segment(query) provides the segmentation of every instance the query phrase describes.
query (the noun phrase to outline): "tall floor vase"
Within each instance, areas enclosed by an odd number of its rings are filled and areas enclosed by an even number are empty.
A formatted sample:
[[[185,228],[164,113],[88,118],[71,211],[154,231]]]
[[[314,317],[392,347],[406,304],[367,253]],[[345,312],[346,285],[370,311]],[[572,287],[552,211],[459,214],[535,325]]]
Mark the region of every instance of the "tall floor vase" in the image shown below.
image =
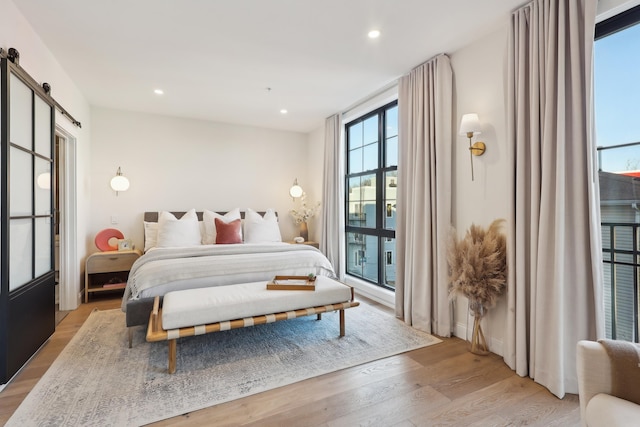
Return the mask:
[[[481,325],[481,321],[486,311],[485,307],[482,304],[470,301],[469,306],[471,312],[474,320],[473,323],[470,347],[470,352],[477,355],[485,355],[489,354],[489,350],[486,341]]]

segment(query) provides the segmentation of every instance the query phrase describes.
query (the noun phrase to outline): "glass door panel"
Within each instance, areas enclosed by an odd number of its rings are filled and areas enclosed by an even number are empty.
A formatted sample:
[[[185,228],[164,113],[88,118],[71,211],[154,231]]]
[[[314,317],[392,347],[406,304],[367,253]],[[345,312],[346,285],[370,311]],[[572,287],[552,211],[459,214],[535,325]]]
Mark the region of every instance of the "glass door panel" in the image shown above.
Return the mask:
[[[35,277],[39,277],[52,269],[51,249],[52,244],[51,239],[51,218],[37,218],[35,221],[35,257],[36,255],[35,264]]]
[[[35,160],[36,167],[35,168],[34,180],[36,184],[34,192],[35,198],[35,215],[47,215],[51,214],[51,202],[52,198],[51,187],[51,164],[49,161],[36,157]]]
[[[32,215],[33,208],[32,203],[33,178],[32,165],[32,156],[29,154],[15,147],[10,147],[10,178],[9,185],[10,207],[10,216],[21,216]]]
[[[14,144],[19,145],[30,150],[32,149],[32,90],[27,86],[16,76],[12,73],[10,76],[11,95],[10,100],[10,142]]]
[[[9,265],[10,269],[9,290],[12,291],[28,283],[33,277],[32,271],[33,259],[32,251],[33,233],[32,219],[15,219],[10,222],[10,227],[9,231],[10,237],[10,252],[11,256]]]
[[[51,151],[52,147],[51,138],[51,107],[47,104],[39,97],[35,96],[35,144],[34,151],[38,154],[51,159],[53,157]]]

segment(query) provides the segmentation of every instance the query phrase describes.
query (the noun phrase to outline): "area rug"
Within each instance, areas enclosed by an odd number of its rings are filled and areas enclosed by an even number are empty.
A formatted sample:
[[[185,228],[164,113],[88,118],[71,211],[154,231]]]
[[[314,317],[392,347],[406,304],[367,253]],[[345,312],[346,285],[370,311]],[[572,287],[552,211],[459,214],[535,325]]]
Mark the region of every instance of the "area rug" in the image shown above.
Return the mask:
[[[120,310],[97,311],[92,314],[8,421],[9,426],[59,425],[122,426],[143,425],[335,371],[440,342],[437,338],[409,327],[401,321],[373,306],[364,303],[357,307],[346,310],[346,336],[339,338],[339,313],[324,313],[320,322],[313,316],[182,339],[178,341],[177,372],[172,375],[167,374],[167,343],[146,343],[143,328],[136,328],[133,349],[128,349],[124,315]]]

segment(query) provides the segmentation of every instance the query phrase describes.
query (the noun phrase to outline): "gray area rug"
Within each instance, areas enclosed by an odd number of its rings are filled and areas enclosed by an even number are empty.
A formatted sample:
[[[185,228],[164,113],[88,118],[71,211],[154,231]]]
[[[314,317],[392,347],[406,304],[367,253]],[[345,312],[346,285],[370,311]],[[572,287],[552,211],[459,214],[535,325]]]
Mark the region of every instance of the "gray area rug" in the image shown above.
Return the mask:
[[[403,322],[363,302],[359,307],[346,310],[346,337],[339,338],[339,313],[324,313],[321,322],[312,316],[178,340],[177,372],[172,375],[167,374],[167,342],[146,343],[143,328],[137,328],[134,338],[134,348],[128,349],[124,315],[120,310],[97,311],[92,314],[16,411],[7,426],[71,426],[76,425],[99,426],[129,426],[150,423],[353,366],[440,342],[437,338],[408,327]]]

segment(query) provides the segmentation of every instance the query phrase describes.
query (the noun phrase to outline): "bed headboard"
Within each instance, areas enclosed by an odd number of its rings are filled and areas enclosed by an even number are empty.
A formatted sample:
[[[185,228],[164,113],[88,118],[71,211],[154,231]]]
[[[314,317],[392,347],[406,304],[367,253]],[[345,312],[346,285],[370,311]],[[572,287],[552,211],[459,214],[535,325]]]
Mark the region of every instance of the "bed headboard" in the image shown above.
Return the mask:
[[[144,212],[144,222],[158,222],[159,213],[157,210],[152,212]],[[170,212],[179,220],[186,212]],[[196,212],[199,221],[203,221],[203,212],[200,211]],[[243,220],[245,217],[245,212],[241,211],[240,213]],[[224,215],[228,212],[224,212],[216,211],[220,215]],[[264,216],[265,212],[260,210],[259,214]],[[278,216],[277,212],[274,213]]]

